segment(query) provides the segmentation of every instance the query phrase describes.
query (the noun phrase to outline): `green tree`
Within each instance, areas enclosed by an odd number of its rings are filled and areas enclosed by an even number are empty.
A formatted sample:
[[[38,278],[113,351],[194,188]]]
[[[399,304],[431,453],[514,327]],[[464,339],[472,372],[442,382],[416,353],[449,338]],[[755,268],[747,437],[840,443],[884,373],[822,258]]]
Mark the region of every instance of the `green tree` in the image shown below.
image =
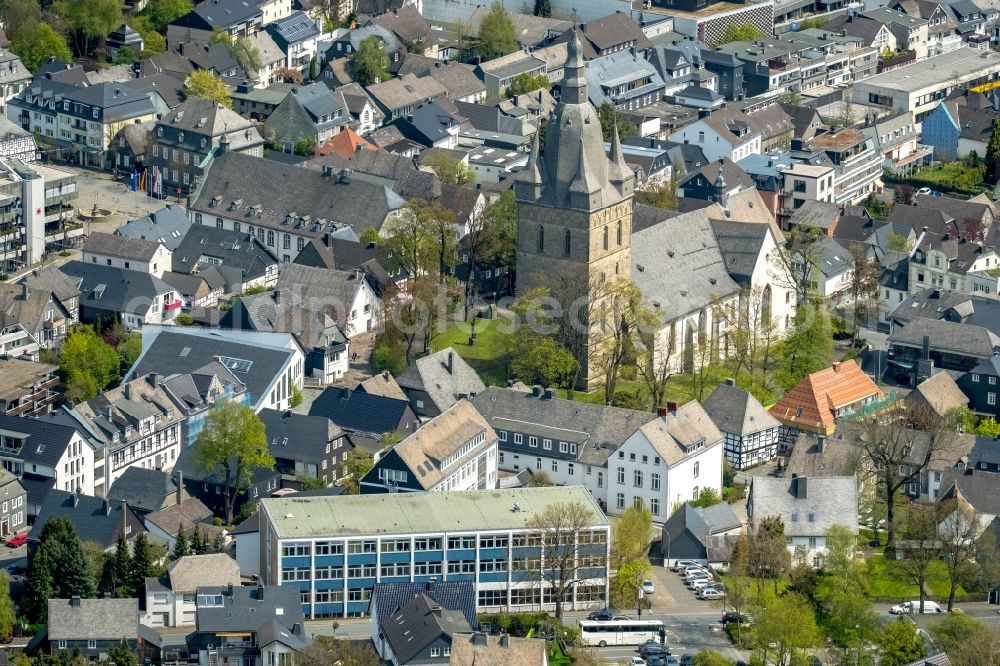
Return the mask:
[[[949,411],[947,415],[949,426],[954,429],[966,433],[973,433],[977,427],[978,418],[974,411],[966,406],[956,406]]]
[[[10,578],[5,570],[0,573],[0,637],[6,637],[12,635],[13,631],[17,624],[17,615],[14,607],[14,603],[10,593]]]
[[[309,72],[309,76],[310,80],[314,81],[319,78],[319,61],[315,55],[310,59]]]
[[[189,542],[186,533],[182,524],[179,524],[171,557],[175,560],[185,556],[189,554]]]
[[[757,622],[754,632],[756,645],[766,654],[769,650],[773,650],[777,657],[776,664],[784,664],[800,652],[817,644],[820,636],[816,623],[814,610],[808,600],[800,594],[787,593],[779,599],[771,598],[756,616]]]
[[[32,621],[40,623],[46,622],[47,616],[47,599],[56,597],[54,576],[53,576],[51,560],[47,549],[39,548],[31,559],[27,577],[25,593],[21,602],[27,615]]]
[[[829,314],[821,303],[800,303],[796,310],[794,322],[795,327],[782,346],[778,364],[777,378],[780,384],[789,389],[795,385],[805,376],[828,367],[832,361],[833,353],[832,327]]]
[[[126,641],[123,637],[119,643],[108,650],[108,661],[116,666],[137,666],[137,660],[136,656],[129,648]]]
[[[259,508],[259,503],[255,500],[246,502],[242,505],[235,519],[235,524],[237,525],[241,524],[247,520],[257,512]]]
[[[245,37],[239,37],[234,40],[231,40],[227,46],[228,51],[238,66],[249,76],[256,76],[262,65],[262,59],[260,51]]]
[[[4,0],[0,5],[0,20],[2,20],[7,37],[12,42],[17,41],[23,29],[40,23],[42,18],[41,9],[37,0]]]
[[[711,487],[703,487],[700,492],[698,499],[691,502],[692,506],[706,508],[712,506],[721,502],[722,500],[717,491]]]
[[[190,540],[190,549],[192,554],[197,555],[207,554],[208,546],[201,532],[200,527],[196,525],[192,533]]]
[[[986,156],[986,160],[990,181],[995,183],[1000,175],[1000,144],[1000,123],[995,118],[993,121],[991,136],[987,147]]]
[[[232,104],[230,90],[221,77],[209,70],[200,69],[192,72],[185,80],[183,90],[184,97],[193,97],[205,99],[216,102],[227,108],[232,108]]]
[[[348,487],[347,494],[359,494],[359,484],[360,480],[373,466],[374,462],[372,456],[360,447],[351,450],[343,464],[343,468],[347,481]]]
[[[440,150],[435,150],[422,161],[423,165],[431,168],[442,182],[456,186],[464,186],[474,181],[474,175],[466,163]]]
[[[130,47],[121,47],[116,50],[113,58],[112,59],[112,64],[118,65],[125,64],[129,64],[138,59],[138,55]]]
[[[535,0],[533,12],[534,15],[540,17],[547,18],[551,17],[551,5],[550,0]]]
[[[294,142],[293,149],[293,153],[300,156],[307,157],[312,156],[316,144],[312,138],[306,137],[302,137]]]
[[[617,608],[625,608],[639,605],[639,593],[642,582],[651,576],[651,567],[647,559],[637,559],[626,562],[618,568],[611,586],[611,604]]]
[[[140,35],[143,39],[143,54],[163,53],[166,49],[166,44],[165,37],[154,28],[151,22],[147,17],[140,15],[135,15],[130,20],[130,24]]]
[[[122,6],[120,0],[58,0],[54,5],[55,13],[65,22],[68,34],[72,36],[74,49],[77,55],[86,55],[93,43],[106,37],[122,23]]]
[[[754,41],[765,37],[764,33],[754,25],[749,23],[733,24],[728,26],[723,36],[719,41],[719,45],[740,41]]]
[[[389,79],[389,57],[384,42],[374,34],[361,40],[356,51],[351,57],[352,74],[356,82],[363,86],[369,86]]]
[[[251,407],[232,401],[218,401],[209,412],[195,443],[195,462],[205,472],[221,468],[222,473],[226,524],[232,524],[234,508],[238,495],[248,488],[256,469],[272,469],[276,463],[268,449],[264,424]]]
[[[914,623],[902,620],[889,623],[884,629],[880,640],[881,656],[879,662],[880,666],[903,666],[919,659],[925,655],[922,640],[918,634]]]
[[[396,345],[382,345],[375,349],[373,355],[373,360],[376,370],[380,372],[387,371],[394,375],[398,374],[406,368],[407,360],[404,350],[400,347]]]
[[[133,543],[133,551],[129,575],[130,586],[133,594],[139,596],[144,594],[146,578],[155,576],[158,568],[154,553],[145,532],[140,532]]]
[[[545,74],[539,74],[534,76],[526,73],[522,73],[514,77],[504,94],[505,97],[510,98],[542,89],[547,90],[551,90],[551,82]]]
[[[193,10],[195,4],[193,0],[149,0],[148,4],[140,13],[141,16],[149,20],[153,28],[157,30],[165,31],[167,25],[177,19]]]
[[[672,210],[677,210],[677,193],[676,195],[678,180],[675,176],[654,186],[641,190],[636,190],[634,196],[636,202],[651,206]]]
[[[479,51],[484,60],[490,60],[512,52],[518,49],[515,26],[501,2],[494,2],[486,16],[482,20],[479,33]]]
[[[949,655],[958,650],[965,644],[979,639],[984,630],[989,630],[983,622],[961,613],[947,613],[942,619],[934,621],[928,628],[935,645],[949,654]]]
[[[141,333],[134,331],[128,333],[120,339],[116,349],[121,359],[121,367],[126,371],[134,365],[142,350],[142,340]]]
[[[548,473],[543,470],[541,471],[533,471],[532,475],[527,484],[530,487],[551,487],[555,485]]]
[[[984,437],[994,439],[1000,437],[1000,422],[998,422],[992,417],[987,417],[980,420],[975,427],[975,434]]]
[[[732,660],[725,657],[718,652],[710,649],[704,649],[694,655],[692,661],[693,666],[732,666],[734,662]]]
[[[116,542],[115,551],[112,556],[106,559],[103,573],[101,579],[101,591],[117,598],[131,598],[135,592],[131,585],[132,560],[131,549],[127,540],[120,534]]]
[[[652,515],[650,511],[644,504],[630,506],[622,515],[615,528],[611,547],[612,567],[616,569],[629,562],[645,559],[651,542],[652,524]]]
[[[29,582],[26,598],[29,615],[38,622],[47,616],[47,598],[67,599],[76,596],[83,598],[93,598],[96,594],[96,586],[80,540],[71,522],[65,518],[50,518],[43,527],[36,552],[29,565]]]
[[[523,325],[513,337],[514,351],[509,369],[513,376],[528,384],[540,384],[547,387],[568,386],[570,379],[579,367],[577,359],[552,336],[539,334]]]
[[[213,537],[211,545],[211,549],[213,553],[224,553],[226,549],[225,537],[222,530],[217,531]],[[325,488],[325,484],[320,486]]]
[[[597,107],[597,113],[601,125],[603,138],[605,142],[611,142],[615,126],[617,127],[620,140],[639,135],[639,129],[637,125],[623,116],[615,106],[606,100],[601,105]]]
[[[10,50],[21,58],[25,66],[33,72],[50,57],[55,57],[59,60],[66,62],[71,62],[73,58],[72,53],[63,38],[47,23],[34,23],[23,27],[20,31],[18,37],[10,44]]]

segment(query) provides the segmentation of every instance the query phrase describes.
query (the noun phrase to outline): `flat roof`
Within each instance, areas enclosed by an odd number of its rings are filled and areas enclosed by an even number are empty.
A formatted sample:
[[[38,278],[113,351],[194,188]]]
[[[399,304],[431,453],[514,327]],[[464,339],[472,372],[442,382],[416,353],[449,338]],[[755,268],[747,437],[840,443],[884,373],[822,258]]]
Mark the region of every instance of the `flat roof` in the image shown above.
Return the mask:
[[[827,166],[822,166],[800,163],[794,163],[785,169],[786,173],[798,174],[808,177],[820,177],[829,172],[833,171],[833,167]]]
[[[265,498],[261,500],[261,508],[279,539],[376,536],[386,534],[410,534],[525,529],[533,517],[558,503],[578,503],[589,507],[593,514],[592,526],[606,526],[610,523],[590,493],[584,486],[556,486],[552,487],[456,492],[389,493],[372,495],[352,495],[309,497]]]
[[[672,17],[689,18],[704,18],[735,11],[747,9],[758,6],[774,5],[773,0],[766,0],[750,4],[740,4],[728,2],[720,2],[698,10],[694,12],[690,12],[656,5],[645,6],[644,0],[633,0],[632,6],[634,10],[646,13],[666,15]]]
[[[983,71],[991,69],[1000,72],[1000,54],[992,51],[984,51],[967,47],[963,47],[948,52],[888,71],[858,82],[857,85],[866,85],[878,88],[890,88],[904,92],[913,92],[936,84],[949,86],[955,79],[970,80],[980,77]]]

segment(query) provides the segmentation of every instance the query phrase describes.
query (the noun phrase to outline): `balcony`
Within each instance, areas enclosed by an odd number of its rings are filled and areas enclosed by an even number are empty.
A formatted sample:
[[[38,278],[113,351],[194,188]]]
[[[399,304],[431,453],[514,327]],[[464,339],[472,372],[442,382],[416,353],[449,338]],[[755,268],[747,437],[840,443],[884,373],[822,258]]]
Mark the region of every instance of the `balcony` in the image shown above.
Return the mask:
[[[176,300],[170,302],[164,303],[163,308],[163,312],[169,312],[180,309],[182,306],[182,300]]]
[[[876,74],[891,70],[910,63],[916,61],[916,53],[912,49],[904,52],[893,52],[887,57],[879,56]]]

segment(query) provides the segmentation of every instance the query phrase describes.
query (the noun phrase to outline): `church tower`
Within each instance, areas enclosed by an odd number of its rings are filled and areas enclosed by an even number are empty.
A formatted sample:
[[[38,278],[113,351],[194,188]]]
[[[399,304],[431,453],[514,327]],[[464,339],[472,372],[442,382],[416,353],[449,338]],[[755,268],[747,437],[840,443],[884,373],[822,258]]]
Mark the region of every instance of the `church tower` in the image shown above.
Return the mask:
[[[575,300],[586,298],[590,306],[582,308],[581,319],[596,311],[595,302],[601,284],[616,277],[629,278],[631,270],[630,248],[634,175],[625,162],[616,128],[612,139],[610,160],[606,155],[600,122],[596,110],[589,101],[579,37],[574,33],[569,48],[561,89],[561,99],[547,125],[544,155],[540,155],[537,131],[528,165],[518,174],[514,189],[518,203],[518,226],[516,288],[519,295],[537,287],[548,287],[565,308]],[[581,364],[580,385],[590,388],[601,382],[603,372],[590,361],[601,336],[599,322],[582,322],[577,344],[570,345]]]

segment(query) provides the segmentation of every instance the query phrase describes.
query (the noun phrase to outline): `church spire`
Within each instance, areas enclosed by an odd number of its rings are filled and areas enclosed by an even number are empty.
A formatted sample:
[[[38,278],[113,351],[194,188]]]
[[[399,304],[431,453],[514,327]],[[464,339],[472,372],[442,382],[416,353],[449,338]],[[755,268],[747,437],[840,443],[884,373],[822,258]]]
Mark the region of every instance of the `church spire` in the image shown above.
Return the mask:
[[[609,180],[615,183],[621,183],[627,179],[630,173],[629,169],[625,161],[618,131],[617,122],[614,123],[610,152],[610,157]]]
[[[582,53],[582,48],[576,28],[574,28],[572,38],[569,43],[567,59],[564,70],[564,76],[561,86],[561,101],[568,104],[582,104],[588,101],[587,87],[585,75],[584,59]]]
[[[516,194],[528,200],[535,200],[541,196],[543,180],[539,166],[540,162],[540,135],[543,127],[539,127],[534,134],[530,155],[527,165],[517,173],[515,184]]]

